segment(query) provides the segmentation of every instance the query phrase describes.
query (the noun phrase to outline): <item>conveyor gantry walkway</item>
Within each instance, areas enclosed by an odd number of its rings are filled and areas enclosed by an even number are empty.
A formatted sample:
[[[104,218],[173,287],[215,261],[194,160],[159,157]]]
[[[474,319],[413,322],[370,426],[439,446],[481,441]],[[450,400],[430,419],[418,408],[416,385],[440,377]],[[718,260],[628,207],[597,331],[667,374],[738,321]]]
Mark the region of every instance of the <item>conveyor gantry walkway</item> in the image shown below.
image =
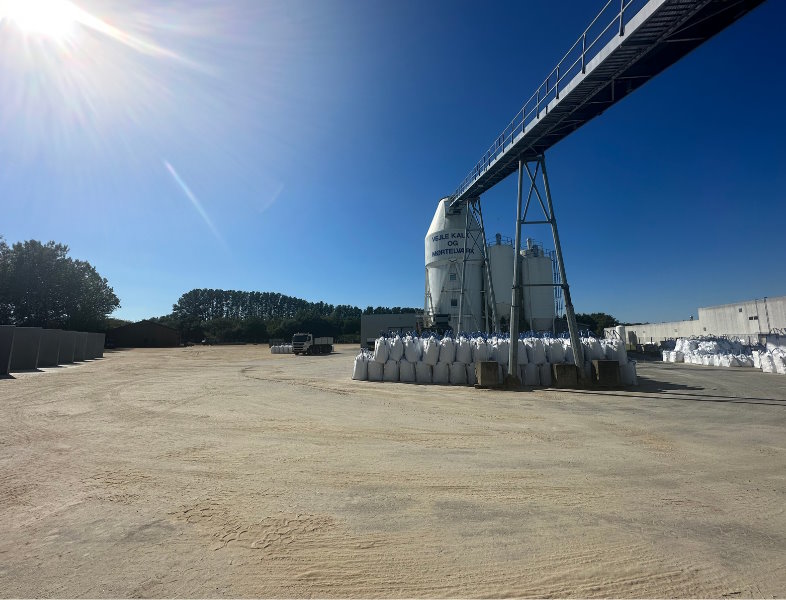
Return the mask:
[[[552,146],[654,77],[694,49],[761,4],[765,0],[609,0],[600,12],[461,183],[452,196],[455,202],[478,196],[517,170],[519,159],[533,160]]]
[[[761,4],[765,0],[608,0],[600,12],[549,74],[451,196],[453,206],[466,203],[467,225],[464,240],[469,236],[470,210],[480,211],[480,195],[518,170],[518,200],[514,249],[519,254],[522,225],[547,224],[552,228],[559,279],[554,285],[562,289],[565,301],[565,311],[575,363],[581,367],[584,363],[546,171],[545,151]],[[510,324],[510,337],[517,340],[522,285],[519,261],[514,261]],[[512,343],[509,347],[507,383],[520,383],[516,374],[518,344]],[[533,196],[542,210],[544,220],[526,220]],[[464,279],[467,257],[465,250],[458,327],[461,333],[464,301]],[[522,207],[525,184],[529,187],[526,204]],[[543,182],[541,191],[536,180],[540,172]],[[485,232],[481,231],[485,261]]]

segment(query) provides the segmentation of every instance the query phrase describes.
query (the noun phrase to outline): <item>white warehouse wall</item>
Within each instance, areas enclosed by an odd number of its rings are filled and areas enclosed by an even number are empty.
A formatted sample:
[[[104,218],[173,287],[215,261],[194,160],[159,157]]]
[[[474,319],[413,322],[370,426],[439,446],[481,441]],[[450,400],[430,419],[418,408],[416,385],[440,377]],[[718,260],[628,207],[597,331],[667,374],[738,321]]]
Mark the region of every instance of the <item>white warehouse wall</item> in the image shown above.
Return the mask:
[[[778,330],[786,330],[786,296],[757,299],[697,309],[699,319],[692,320],[658,323],[650,323],[626,326],[628,334],[628,343],[656,343],[673,338],[706,335],[722,335],[742,337],[751,342],[758,341],[759,335]],[[606,328],[607,333],[614,328]]]

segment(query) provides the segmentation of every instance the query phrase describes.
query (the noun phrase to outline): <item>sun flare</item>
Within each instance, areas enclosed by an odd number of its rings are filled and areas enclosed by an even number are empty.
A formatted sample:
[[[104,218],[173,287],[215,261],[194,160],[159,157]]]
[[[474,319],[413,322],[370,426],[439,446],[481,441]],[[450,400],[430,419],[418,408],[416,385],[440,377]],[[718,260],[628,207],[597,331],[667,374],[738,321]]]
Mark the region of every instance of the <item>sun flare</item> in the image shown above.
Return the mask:
[[[61,40],[69,36],[73,31],[79,19],[80,10],[73,3],[66,0],[0,0],[0,21],[7,20],[15,25],[25,33],[31,35],[36,35],[57,40]]]

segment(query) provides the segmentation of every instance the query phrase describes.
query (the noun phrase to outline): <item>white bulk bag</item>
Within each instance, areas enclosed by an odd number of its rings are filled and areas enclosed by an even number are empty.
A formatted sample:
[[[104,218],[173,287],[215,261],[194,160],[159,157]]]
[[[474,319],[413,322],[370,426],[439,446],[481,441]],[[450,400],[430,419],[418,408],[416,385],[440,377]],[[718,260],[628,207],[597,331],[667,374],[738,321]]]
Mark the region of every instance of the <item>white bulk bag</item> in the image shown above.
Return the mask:
[[[432,384],[432,366],[424,362],[415,363],[416,378],[416,382],[420,384]]]
[[[616,349],[618,361],[621,366],[627,364],[627,352],[626,347],[623,341],[614,339],[613,342]]]
[[[504,339],[499,339],[496,344],[496,348],[497,362],[504,367],[508,366],[509,360],[509,353],[510,349],[509,345],[509,341]]]
[[[541,365],[546,362],[546,350],[543,345],[543,341],[539,338],[528,338],[524,341],[527,348],[527,362],[537,365]]]
[[[586,343],[589,353],[589,355],[585,357],[585,360],[591,361],[592,360],[604,360],[604,354],[601,346],[597,339],[593,337],[586,338]]]
[[[684,353],[677,351],[676,350],[674,354],[675,358],[674,362],[679,363],[683,363],[684,361]]]
[[[384,365],[376,360],[368,361],[368,380],[370,381],[381,382],[383,379]]]
[[[470,363],[466,366],[467,380],[467,384],[474,386],[476,383],[476,378],[475,363]]]
[[[543,341],[546,346],[547,362],[551,364],[562,364],[565,360],[565,350],[563,345],[560,340],[554,338]]]
[[[384,365],[383,381],[388,382],[399,382],[399,362],[392,360],[388,360]]]
[[[540,385],[546,387],[550,387],[552,384],[552,377],[551,364],[545,363],[539,366],[539,371]]]
[[[517,365],[523,365],[528,363],[528,357],[526,345],[524,340],[520,339],[517,342]]]
[[[775,366],[772,354],[768,352],[760,354],[760,360],[761,370],[765,373],[775,373]]]
[[[444,337],[440,343],[440,347],[439,362],[451,363],[455,361],[456,350],[456,346],[454,340],[448,337]]]
[[[523,366],[523,370],[524,376],[522,380],[523,385],[530,386],[536,386],[540,385],[540,370],[538,365],[533,362],[531,362]]]
[[[456,362],[459,362],[465,365],[472,362],[472,344],[468,338],[461,336],[456,343]]]
[[[574,356],[573,355],[573,351],[569,344],[568,344],[564,346],[565,350],[565,358],[564,362],[567,364],[575,364]]]
[[[663,350],[665,351],[662,351],[662,361],[665,362],[670,362],[670,353],[671,352]]]
[[[439,357],[440,349],[438,340],[432,336],[423,340],[423,362],[431,366],[433,366],[437,364]]]
[[[389,360],[400,361],[403,356],[404,352],[404,346],[400,336],[396,336],[388,342],[389,346]]]
[[[449,384],[450,378],[449,374],[450,370],[450,363],[446,362],[439,361],[433,368],[432,373],[432,382],[435,384],[440,384],[442,385]]]
[[[487,342],[482,338],[477,338],[473,340],[472,347],[472,362],[474,363],[483,362],[489,360],[488,355],[488,349]]]
[[[487,356],[486,361],[497,361],[496,337],[487,341]]]
[[[422,357],[422,346],[420,338],[410,336],[406,336],[403,341],[404,347],[404,356],[407,361],[413,363],[420,361]]]
[[[775,370],[778,374],[786,374],[786,357],[782,354],[773,352],[773,362]]]
[[[456,361],[457,362],[450,363],[449,374],[449,380],[451,385],[467,385],[467,372],[465,363]]]
[[[753,365],[755,368],[760,369],[761,367],[760,357],[760,353],[757,349],[752,352],[752,357]]]
[[[389,347],[387,339],[381,337],[375,340],[374,361],[383,364],[389,359]]]
[[[352,378],[354,380],[358,380],[363,381],[368,380],[368,359],[365,353],[361,352],[360,354],[355,357]]]
[[[415,363],[411,362],[404,359],[399,362],[399,382],[410,383],[415,382]]]

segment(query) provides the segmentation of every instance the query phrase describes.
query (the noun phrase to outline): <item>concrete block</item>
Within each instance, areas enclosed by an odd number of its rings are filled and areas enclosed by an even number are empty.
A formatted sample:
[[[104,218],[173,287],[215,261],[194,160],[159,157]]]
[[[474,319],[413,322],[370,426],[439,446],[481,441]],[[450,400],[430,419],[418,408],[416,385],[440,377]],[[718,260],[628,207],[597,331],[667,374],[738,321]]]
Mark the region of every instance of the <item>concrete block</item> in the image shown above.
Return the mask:
[[[615,360],[592,360],[592,380],[593,384],[604,387],[620,387],[620,368],[619,361]]]
[[[0,326],[0,375],[7,375],[10,371],[10,364],[13,346],[15,326]]]
[[[84,332],[76,332],[76,337],[74,357],[74,362],[80,362],[86,360],[87,348],[88,337],[88,333]]]
[[[500,385],[500,373],[499,364],[495,361],[485,361],[476,363],[476,382],[479,387],[494,387]]]
[[[15,327],[13,349],[11,357],[11,371],[20,371],[36,369],[38,360],[42,329],[39,327]]]
[[[552,383],[555,387],[562,388],[570,388],[575,389],[579,387],[579,372],[577,367],[572,364],[552,364]]]
[[[58,364],[69,364],[74,362],[75,348],[77,337],[77,332],[71,331],[63,331],[62,336],[59,353]]]
[[[105,334],[101,333],[88,333],[88,354],[87,358],[94,359],[103,357],[103,353],[105,340]]]
[[[38,359],[38,367],[53,367],[58,365],[60,345],[62,338],[62,331],[57,329],[43,329],[41,332],[41,338]]]

